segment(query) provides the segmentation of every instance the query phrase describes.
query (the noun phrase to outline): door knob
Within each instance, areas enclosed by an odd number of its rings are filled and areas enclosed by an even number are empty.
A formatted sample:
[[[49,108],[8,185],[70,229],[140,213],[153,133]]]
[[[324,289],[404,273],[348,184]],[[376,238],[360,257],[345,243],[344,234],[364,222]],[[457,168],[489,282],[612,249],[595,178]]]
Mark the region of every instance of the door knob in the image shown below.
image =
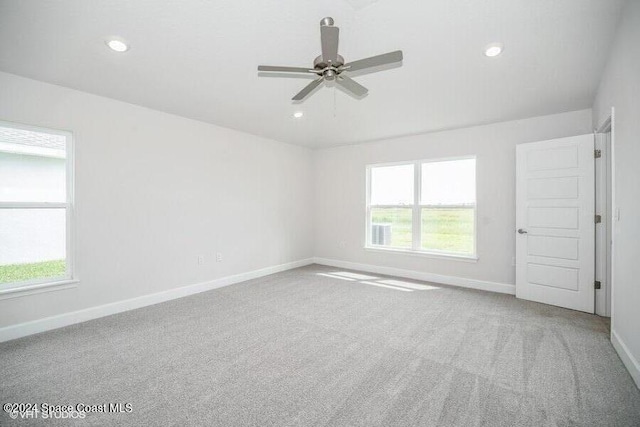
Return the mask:
[[[525,234],[529,233],[525,230],[521,228],[516,231],[520,234]]]

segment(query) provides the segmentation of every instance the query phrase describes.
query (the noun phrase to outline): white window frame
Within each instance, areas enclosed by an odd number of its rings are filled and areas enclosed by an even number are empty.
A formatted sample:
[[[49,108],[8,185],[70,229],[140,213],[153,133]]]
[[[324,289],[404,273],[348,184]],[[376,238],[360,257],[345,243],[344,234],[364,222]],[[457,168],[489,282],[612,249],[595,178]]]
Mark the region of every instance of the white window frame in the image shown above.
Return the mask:
[[[66,209],[66,270],[64,276],[52,277],[16,282],[12,282],[0,284],[0,300],[20,296],[75,287],[78,282],[75,272],[75,227],[74,220],[75,216],[74,201],[74,145],[73,134],[68,131],[59,130],[4,121],[0,121],[0,126],[10,128],[64,136],[66,155],[65,161],[66,183],[66,202],[0,202],[0,209],[51,209],[62,208]]]
[[[477,156],[460,156],[443,158],[371,164],[366,165],[366,202],[365,241],[364,248],[369,251],[376,251],[415,255],[433,258],[442,258],[477,262],[478,233],[477,228],[478,209],[477,194]],[[421,210],[430,206],[421,204],[422,165],[426,163],[433,163],[473,159],[476,164],[475,186],[476,200],[474,207],[474,245],[472,254],[464,254],[434,250],[426,250],[421,248]],[[374,168],[394,166],[405,166],[413,164],[414,172],[414,198],[412,205],[371,205],[371,172]],[[407,248],[388,247],[371,244],[371,208],[412,208],[412,248]]]

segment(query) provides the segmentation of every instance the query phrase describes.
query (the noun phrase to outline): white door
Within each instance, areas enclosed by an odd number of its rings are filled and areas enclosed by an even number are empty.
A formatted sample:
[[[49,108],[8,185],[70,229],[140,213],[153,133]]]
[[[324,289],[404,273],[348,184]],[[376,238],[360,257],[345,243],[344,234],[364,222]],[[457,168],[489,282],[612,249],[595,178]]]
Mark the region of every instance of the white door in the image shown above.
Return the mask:
[[[571,137],[519,145],[516,149],[516,297],[592,313],[594,309],[595,292],[594,285],[595,261],[595,198],[594,135],[582,135]]]

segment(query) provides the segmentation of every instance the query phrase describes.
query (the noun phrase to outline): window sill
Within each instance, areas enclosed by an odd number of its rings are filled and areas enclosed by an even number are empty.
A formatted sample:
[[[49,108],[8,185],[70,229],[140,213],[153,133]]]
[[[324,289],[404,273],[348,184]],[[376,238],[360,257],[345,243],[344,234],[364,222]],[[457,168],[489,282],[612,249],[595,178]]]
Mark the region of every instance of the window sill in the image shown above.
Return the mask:
[[[78,286],[79,280],[73,279],[66,279],[57,281],[33,284],[13,285],[3,289],[0,284],[0,300],[8,299],[49,292],[75,288]]]
[[[463,255],[445,254],[433,252],[419,251],[400,249],[377,247],[369,246],[365,246],[364,250],[371,252],[390,253],[436,259],[448,260],[466,262],[475,263],[480,259],[476,256],[472,255]]]

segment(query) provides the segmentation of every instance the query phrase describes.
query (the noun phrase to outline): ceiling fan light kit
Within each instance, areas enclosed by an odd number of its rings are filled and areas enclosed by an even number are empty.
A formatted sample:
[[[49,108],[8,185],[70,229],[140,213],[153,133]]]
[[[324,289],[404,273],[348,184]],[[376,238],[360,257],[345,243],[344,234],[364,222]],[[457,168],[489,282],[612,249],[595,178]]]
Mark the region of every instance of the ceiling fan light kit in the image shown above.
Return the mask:
[[[343,57],[338,54],[339,34],[339,28],[335,26],[333,18],[327,17],[320,21],[321,37],[321,55],[315,58],[313,62],[313,68],[278,66],[258,66],[258,71],[269,72],[314,74],[318,77],[292,98],[293,101],[302,101],[315,89],[325,81],[334,81],[344,89],[358,97],[363,97],[369,90],[352,79],[345,73],[401,62],[404,54],[400,50],[355,61],[347,64]]]

